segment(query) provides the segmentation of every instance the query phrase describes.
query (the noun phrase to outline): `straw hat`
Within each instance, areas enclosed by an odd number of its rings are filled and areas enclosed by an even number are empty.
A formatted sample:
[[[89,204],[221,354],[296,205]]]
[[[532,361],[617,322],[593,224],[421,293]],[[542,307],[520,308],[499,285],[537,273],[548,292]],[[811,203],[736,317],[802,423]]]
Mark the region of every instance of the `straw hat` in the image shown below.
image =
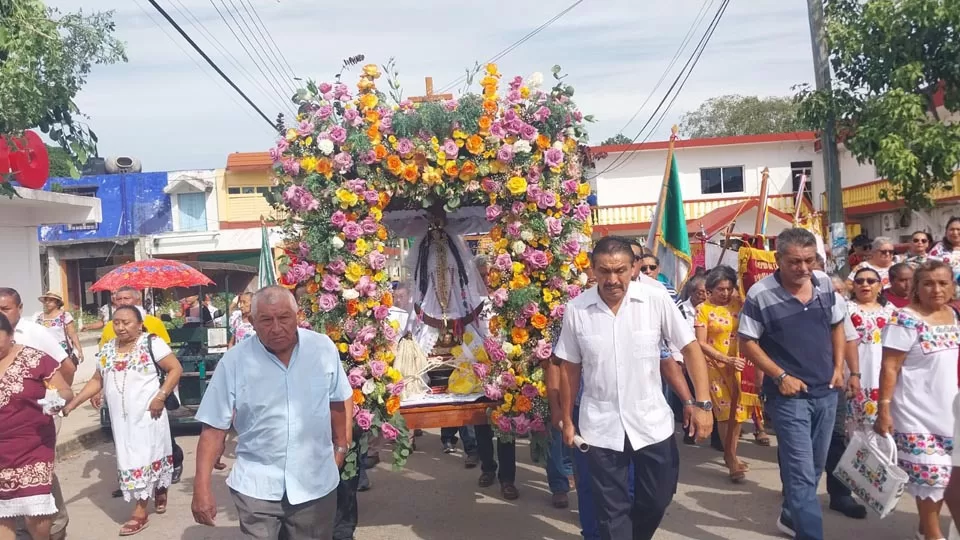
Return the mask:
[[[46,292],[37,299],[42,302],[46,299],[52,299],[57,301],[61,307],[64,305],[64,302],[61,295],[58,294],[51,291]]]

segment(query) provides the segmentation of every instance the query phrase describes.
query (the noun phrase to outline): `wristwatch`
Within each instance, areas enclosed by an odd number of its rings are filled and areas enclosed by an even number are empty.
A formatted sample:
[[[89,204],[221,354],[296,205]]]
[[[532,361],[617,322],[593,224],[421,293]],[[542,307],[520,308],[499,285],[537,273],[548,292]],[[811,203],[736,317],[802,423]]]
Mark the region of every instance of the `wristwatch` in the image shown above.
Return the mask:
[[[348,452],[348,448],[339,446],[334,446],[334,450],[336,454],[344,454]]]
[[[688,399],[683,402],[683,406],[693,406],[701,409],[705,411],[712,411],[713,407],[712,401],[706,401],[700,402],[693,399]]]
[[[852,377],[862,378],[862,374],[859,372],[851,372],[849,376]]]
[[[774,381],[775,385],[779,387],[787,376],[788,376],[788,373],[784,371],[784,372],[774,378]]]

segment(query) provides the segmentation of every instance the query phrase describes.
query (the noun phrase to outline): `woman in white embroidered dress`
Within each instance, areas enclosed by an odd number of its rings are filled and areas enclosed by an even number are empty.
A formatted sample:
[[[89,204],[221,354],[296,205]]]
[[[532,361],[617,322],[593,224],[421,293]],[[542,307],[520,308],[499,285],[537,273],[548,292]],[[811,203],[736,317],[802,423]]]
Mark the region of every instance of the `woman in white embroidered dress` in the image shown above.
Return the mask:
[[[909,475],[906,491],[916,498],[919,516],[919,531],[916,537],[921,540],[939,540],[943,538],[939,520],[945,489],[949,481],[952,465],[954,416],[952,406],[958,387],[958,343],[960,327],[954,310],[948,305],[955,295],[952,269],[943,261],[929,261],[916,269],[911,304],[905,308],[895,311],[883,331],[883,353],[879,398],[879,412],[874,428],[878,434],[893,434],[899,451],[899,466]]]
[[[848,434],[854,429],[865,427],[869,429],[876,420],[882,357],[882,330],[889,321],[895,308],[892,304],[886,303],[880,304],[881,280],[877,272],[871,268],[863,268],[853,275],[854,287],[852,301],[847,302],[849,317],[859,336],[858,349],[861,390],[847,401],[848,411]],[[845,368],[847,372],[845,377],[850,377],[849,369]]]
[[[251,309],[252,293],[246,292],[238,296],[237,309],[230,316],[229,323],[231,334],[228,346],[229,349],[248,338],[257,335],[252,323],[251,316]]]
[[[83,361],[83,349],[78,338],[76,324],[72,315],[63,309],[64,305],[62,297],[58,294],[49,291],[37,299],[43,304],[43,311],[35,314],[35,322],[49,329],[55,336],[67,354],[75,357],[77,363]]]
[[[172,447],[165,400],[175,389],[182,373],[182,367],[168,346],[162,340],[144,332],[142,313],[133,306],[121,306],[114,311],[113,324],[117,337],[106,344],[99,354],[97,373],[63,411],[67,413],[103,390],[109,410],[117,458],[120,487],[125,501],[136,501],[132,516],[121,528],[120,536],[128,536],[140,532],[147,526],[148,500],[155,496],[155,509],[159,515],[166,511],[167,489],[171,484],[173,469]],[[160,370],[165,373],[164,383],[160,383]]]

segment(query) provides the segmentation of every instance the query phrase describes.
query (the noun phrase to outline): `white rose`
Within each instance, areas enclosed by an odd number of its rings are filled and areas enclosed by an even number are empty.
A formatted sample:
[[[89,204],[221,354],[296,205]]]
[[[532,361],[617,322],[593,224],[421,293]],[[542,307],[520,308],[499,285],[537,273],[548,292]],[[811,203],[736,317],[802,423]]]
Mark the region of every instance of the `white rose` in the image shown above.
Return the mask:
[[[568,137],[576,139],[576,131],[574,128],[570,127],[565,130],[565,133]]]
[[[526,250],[527,246],[523,241],[517,240],[512,245],[512,249],[515,255],[519,256],[523,254]]]
[[[533,232],[529,230],[523,230],[521,233],[521,237],[524,241],[529,242],[533,240],[534,236]]]
[[[511,343],[507,342],[502,343],[502,348],[504,352],[507,356],[510,356],[513,352],[514,347]]]
[[[318,149],[324,154],[328,156],[332,154],[334,150],[334,144],[331,140],[327,139],[322,139],[317,142]]]
[[[334,236],[331,241],[331,244],[334,249],[342,249],[344,246],[344,241],[338,236]]]
[[[586,285],[588,281],[588,277],[586,273],[581,273],[578,279],[581,286],[586,286]]]
[[[372,378],[366,380],[362,386],[361,390],[363,394],[368,395],[372,394],[376,389],[376,383]]]
[[[532,148],[529,142],[523,139],[516,141],[513,145],[514,150],[516,154],[524,153],[530,153]]]
[[[343,290],[342,295],[344,299],[348,301],[357,299],[360,295],[359,292],[351,288]]]
[[[563,150],[563,143],[560,141],[555,141],[553,144],[553,148],[560,150]]]
[[[527,84],[532,88],[536,88],[541,86],[543,82],[543,77],[542,73],[538,72],[534,72],[528,79]]]

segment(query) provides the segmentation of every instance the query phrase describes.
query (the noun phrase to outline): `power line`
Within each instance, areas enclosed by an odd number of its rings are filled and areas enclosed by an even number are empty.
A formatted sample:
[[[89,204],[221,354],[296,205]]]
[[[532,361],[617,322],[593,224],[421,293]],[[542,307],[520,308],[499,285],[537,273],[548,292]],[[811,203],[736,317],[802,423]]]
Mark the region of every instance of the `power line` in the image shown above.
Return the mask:
[[[208,29],[204,23],[197,18],[189,8],[185,6],[181,0],[172,0],[177,3],[174,7],[182,17],[186,18],[191,20],[194,27],[196,27],[221,55],[223,55],[232,66],[238,71],[265,96],[278,111],[283,111],[285,106],[283,102],[278,100],[276,96],[268,90],[249,72],[229,49],[225,47],[213,33]]]
[[[228,28],[241,47],[257,68],[265,80],[282,99],[284,102],[291,101],[290,97],[283,95],[286,93],[282,89],[282,85],[277,86],[275,77],[267,74],[250,52],[244,42],[219,8],[213,0],[209,0],[210,4],[214,7],[221,19]],[[230,15],[230,16],[239,29],[239,25],[233,13],[228,9],[224,0],[219,0]],[[261,56],[254,46],[254,51],[260,59],[260,62],[264,62]],[[248,44],[253,47],[252,43],[248,37],[244,35]]]
[[[634,144],[643,134],[659,112],[661,113],[656,125],[661,122],[679,95],[697,64],[729,4],[729,0],[723,0],[707,29],[693,52],[659,103],[651,116],[630,143]],[[629,160],[637,151],[636,149],[628,152],[621,153],[613,162],[600,172],[594,174],[594,178],[620,167],[627,163],[624,159]],[[666,108],[661,110],[672,93],[673,96]],[[653,134],[652,129],[643,140],[644,143]],[[673,92],[676,87],[676,93]]]
[[[230,4],[233,9],[230,14],[232,18],[234,10],[247,31],[243,35],[249,38],[255,48],[259,48],[258,55],[267,67],[272,76],[277,76],[277,80],[281,87],[290,92],[290,98],[287,100],[292,100],[292,96],[297,92],[280,68],[278,68],[278,61],[275,56],[272,62],[269,57],[268,47],[253,35],[254,30],[247,21],[247,20],[237,7],[233,0],[229,0]],[[264,35],[258,30],[262,40]],[[263,52],[263,56],[260,56],[259,52]],[[247,14],[249,17],[249,10]]]
[[[296,73],[275,41],[272,35],[260,17],[254,5],[250,2],[246,0],[241,0],[241,3],[249,5],[260,26],[265,31],[266,35],[273,47],[279,55],[279,56],[290,75],[291,79],[296,79]]]
[[[577,0],[569,6],[547,21],[486,61],[485,64],[495,62],[502,58],[571,11],[585,0]],[[467,79],[467,75],[463,75],[440,89],[438,93],[443,93],[448,91]]]
[[[276,129],[275,122],[265,115],[261,109],[236,85],[230,77],[225,74],[222,70],[194,41],[166,11],[154,0],[148,0],[153,7],[167,20],[194,49],[197,53],[201,55],[204,59],[237,93],[241,95],[248,104],[270,125],[272,129]]]
[[[165,26],[161,25],[154,17],[138,0],[133,0],[137,6],[151,21],[158,28],[166,35],[169,40],[179,48],[184,55],[188,57],[201,72],[213,82],[216,86],[220,87],[223,83],[211,75],[209,71],[205,69],[193,55],[167,30]],[[230,98],[246,112],[251,118],[255,118],[246,107],[243,107],[234,94],[230,93]]]

